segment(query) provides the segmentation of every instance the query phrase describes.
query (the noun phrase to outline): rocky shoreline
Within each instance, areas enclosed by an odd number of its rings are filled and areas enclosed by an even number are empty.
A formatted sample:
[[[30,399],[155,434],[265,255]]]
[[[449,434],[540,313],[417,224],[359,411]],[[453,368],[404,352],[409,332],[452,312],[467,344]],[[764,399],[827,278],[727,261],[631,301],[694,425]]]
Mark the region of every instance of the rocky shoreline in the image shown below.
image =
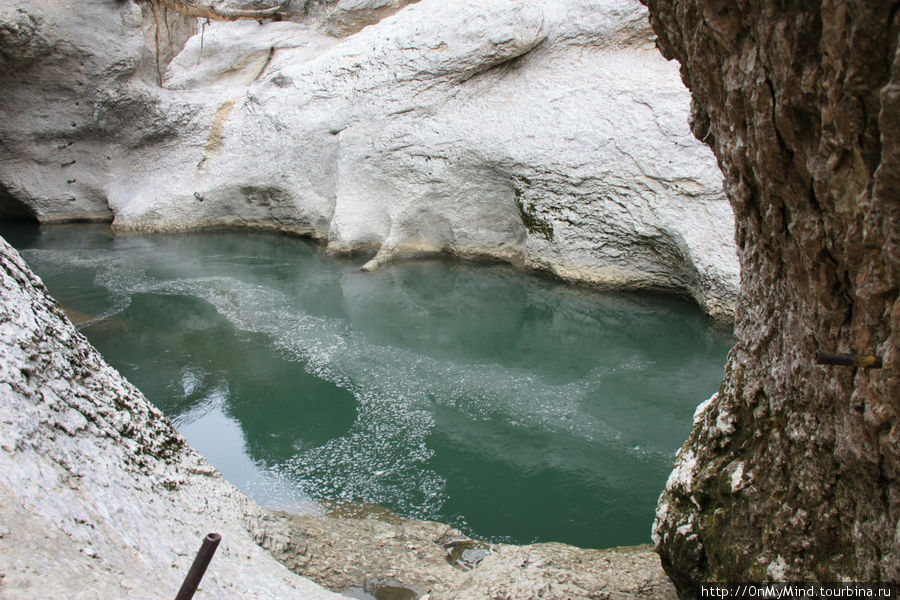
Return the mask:
[[[213,530],[224,536],[213,567],[203,580],[203,593],[219,598],[340,598],[304,578],[333,589],[348,591],[394,586],[434,598],[534,597],[555,598],[674,598],[674,590],[662,571],[657,554],[650,548],[585,550],[559,544],[521,546],[477,544],[446,525],[401,519],[383,510],[338,505],[326,516],[301,516],[266,512],[229,484],[193,450],[142,394],[106,363],[75,328],[14,250],[0,239],[0,398],[0,591],[4,598],[62,597],[75,598],[156,598],[175,594],[204,534]]]
[[[403,519],[386,511],[368,508],[362,510],[329,512],[324,516],[302,516],[279,513],[271,515],[263,528],[254,532],[260,544],[293,571],[334,591],[363,590],[375,595],[380,588],[393,588],[396,595],[407,589],[410,598],[427,598],[431,600],[481,600],[485,598],[514,598],[577,599],[622,598],[672,600],[676,598],[675,589],[662,569],[658,555],[651,545],[592,550],[556,543],[526,545],[488,544],[468,539],[463,533],[439,523]]]
[[[0,241],[0,414],[0,534],[0,594],[5,598],[155,598],[175,595],[204,534],[214,530],[224,537],[216,557],[217,568],[204,579],[204,590],[215,597],[294,598],[326,599],[339,597],[291,573],[257,545],[245,524],[264,518],[264,511],[228,483],[184,441],[162,414],[102,358],[69,321],[41,283],[6,241]]]

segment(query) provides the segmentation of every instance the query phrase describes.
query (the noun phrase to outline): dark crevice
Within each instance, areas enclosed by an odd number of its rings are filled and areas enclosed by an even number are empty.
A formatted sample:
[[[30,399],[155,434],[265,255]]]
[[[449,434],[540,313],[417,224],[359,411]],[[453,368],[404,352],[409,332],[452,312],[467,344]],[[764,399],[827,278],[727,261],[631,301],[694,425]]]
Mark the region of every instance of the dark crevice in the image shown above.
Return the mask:
[[[521,53],[501,60],[499,62],[483,66],[467,74],[463,74],[457,81],[460,85],[476,77],[494,73],[499,73],[501,78],[505,76],[512,71],[522,66],[527,58],[544,45],[545,38],[542,38],[532,46],[525,50]]]
[[[14,197],[4,185],[0,184],[0,220],[15,221],[25,221],[37,223],[38,221],[36,213],[27,205]]]
[[[864,121],[857,140],[863,160],[871,173],[875,173],[881,164],[882,156],[882,135],[879,117],[882,108],[881,93],[882,88],[890,83],[900,31],[900,20],[897,15],[900,10],[900,2],[894,2],[887,12],[884,29],[871,38],[878,38],[883,31],[885,52],[881,59],[872,62],[867,71],[874,83],[865,85],[866,93],[859,96],[859,100],[863,108],[862,113]],[[871,194],[873,181],[870,181],[868,192]],[[848,87],[853,84],[858,82],[852,80],[848,82]],[[872,43],[870,39],[866,43]]]
[[[253,81],[254,83],[260,79],[270,65],[273,59],[274,55],[276,51],[276,47],[272,45],[269,50],[265,63],[254,78]]]
[[[789,165],[793,160],[794,150],[789,147],[780,130],[778,124],[778,102],[775,87],[767,70],[766,75],[765,83],[771,95],[772,101],[772,124],[775,135],[778,142],[779,146],[787,156],[787,161]]]

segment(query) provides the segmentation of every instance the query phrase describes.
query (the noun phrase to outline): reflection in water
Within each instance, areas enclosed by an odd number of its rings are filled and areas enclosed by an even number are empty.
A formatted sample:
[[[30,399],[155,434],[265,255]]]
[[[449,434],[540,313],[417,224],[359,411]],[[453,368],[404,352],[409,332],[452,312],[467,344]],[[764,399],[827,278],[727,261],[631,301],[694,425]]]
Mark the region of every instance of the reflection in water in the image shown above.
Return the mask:
[[[703,315],[683,301],[651,296],[613,295],[565,286],[500,265],[429,260],[390,265],[375,273],[358,272],[359,261],[322,258],[320,247],[302,240],[244,233],[111,237],[104,228],[80,227],[2,229],[68,310],[81,314],[81,329],[112,363],[131,379],[229,479],[262,503],[281,507],[304,505],[311,498],[381,503],[404,515],[450,522],[475,536],[518,541],[555,540],[596,547],[647,542],[653,509],[675,452],[687,434],[695,405],[716,391],[730,337],[709,327]]]

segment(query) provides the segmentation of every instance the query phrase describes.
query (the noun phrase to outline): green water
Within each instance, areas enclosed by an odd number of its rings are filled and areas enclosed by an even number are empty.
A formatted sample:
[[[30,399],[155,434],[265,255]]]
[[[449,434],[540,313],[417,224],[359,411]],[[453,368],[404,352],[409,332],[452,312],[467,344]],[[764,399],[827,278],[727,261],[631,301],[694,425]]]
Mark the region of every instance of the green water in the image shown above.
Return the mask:
[[[227,478],[265,506],[310,511],[319,499],[380,503],[405,516],[443,521],[482,539],[520,542],[561,541],[591,548],[647,542],[655,505],[677,448],[687,436],[695,406],[716,391],[731,337],[710,327],[703,315],[688,302],[655,296],[605,294],[564,285],[501,265],[432,260],[399,263],[370,274],[357,271],[362,260],[326,258],[320,246],[304,240],[245,232],[115,237],[102,227],[84,225],[40,228],[5,224],[0,233],[17,248],[102,354],[147,395]]]

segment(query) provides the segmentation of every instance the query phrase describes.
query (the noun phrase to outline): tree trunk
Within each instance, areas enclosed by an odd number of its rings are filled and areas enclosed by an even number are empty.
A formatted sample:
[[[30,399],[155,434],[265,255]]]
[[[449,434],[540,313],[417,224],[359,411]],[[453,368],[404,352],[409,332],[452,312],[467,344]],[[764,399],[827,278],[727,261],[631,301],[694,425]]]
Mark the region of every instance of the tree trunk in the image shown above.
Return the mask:
[[[700,412],[659,504],[653,533],[665,567],[684,596],[692,595],[694,582],[766,580],[897,580],[900,576],[900,478],[898,340],[900,333],[900,71],[898,2],[889,0],[801,2],[766,0],[646,0],[662,54],[680,60],[683,80],[693,93],[692,132],[712,147],[725,176],[726,190],[734,209],[742,276],[736,319],[736,340],[718,396]],[[814,365],[816,351],[879,354],[885,359],[883,369]]]

